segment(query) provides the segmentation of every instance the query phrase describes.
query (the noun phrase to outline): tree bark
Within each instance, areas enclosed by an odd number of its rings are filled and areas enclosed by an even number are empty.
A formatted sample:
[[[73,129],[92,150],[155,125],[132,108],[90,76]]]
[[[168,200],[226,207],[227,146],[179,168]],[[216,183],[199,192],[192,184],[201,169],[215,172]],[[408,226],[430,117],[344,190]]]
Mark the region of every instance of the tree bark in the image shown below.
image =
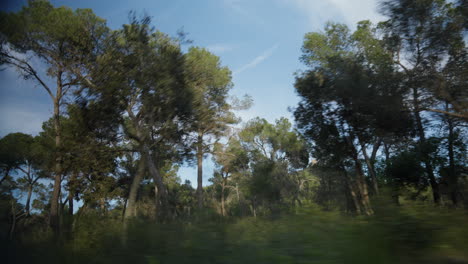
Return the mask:
[[[198,207],[199,209],[203,207],[203,187],[202,185],[203,179],[203,136],[200,132],[198,136],[197,147],[197,195]]]

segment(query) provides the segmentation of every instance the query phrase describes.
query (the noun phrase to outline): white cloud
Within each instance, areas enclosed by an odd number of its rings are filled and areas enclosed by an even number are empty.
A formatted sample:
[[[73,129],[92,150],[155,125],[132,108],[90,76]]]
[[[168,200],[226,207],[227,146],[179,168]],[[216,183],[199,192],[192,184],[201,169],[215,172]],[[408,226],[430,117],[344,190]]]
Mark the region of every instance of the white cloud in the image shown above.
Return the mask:
[[[233,72],[234,75],[236,75],[248,69],[252,68],[256,66],[262,62],[270,57],[279,46],[279,44],[276,44],[270,48],[266,50],[261,54],[253,59],[253,60],[246,64],[241,67]]]

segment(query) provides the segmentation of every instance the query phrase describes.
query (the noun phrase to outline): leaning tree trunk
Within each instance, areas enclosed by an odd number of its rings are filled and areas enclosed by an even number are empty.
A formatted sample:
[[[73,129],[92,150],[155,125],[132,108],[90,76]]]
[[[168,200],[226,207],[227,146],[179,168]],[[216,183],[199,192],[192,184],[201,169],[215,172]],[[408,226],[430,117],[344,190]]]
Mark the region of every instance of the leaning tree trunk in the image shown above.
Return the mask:
[[[169,216],[168,192],[164,183],[161,175],[159,171],[156,167],[155,162],[150,154],[149,149],[145,146],[145,157],[149,172],[153,179],[157,188],[157,200],[156,204],[157,216],[160,220],[164,219]]]
[[[144,174],[145,165],[145,161],[142,157],[139,162],[138,167],[137,173],[136,173],[131,185],[128,197],[124,217],[124,222],[126,222],[131,218],[136,216],[136,204],[137,196],[141,181],[143,180]]]
[[[128,228],[129,220],[135,217],[137,212],[136,207],[137,196],[140,184],[144,177],[145,161],[142,156],[139,162],[137,171],[133,179],[130,189],[128,197],[126,201],[126,204],[124,208],[123,219],[123,225],[121,241],[122,244],[125,248],[127,244]]]
[[[197,159],[197,196],[198,208],[202,208],[203,206],[203,188],[202,184],[203,180],[203,136],[201,133],[198,135],[197,148],[197,155],[196,153]]]
[[[375,158],[374,157],[377,150],[380,145],[380,140],[379,140],[374,144],[372,153],[372,157],[369,157],[369,156],[367,152],[365,144],[360,140],[361,150],[363,155],[370,175],[372,180],[372,185],[374,193],[378,195],[379,193],[377,178],[375,170],[374,165]]]

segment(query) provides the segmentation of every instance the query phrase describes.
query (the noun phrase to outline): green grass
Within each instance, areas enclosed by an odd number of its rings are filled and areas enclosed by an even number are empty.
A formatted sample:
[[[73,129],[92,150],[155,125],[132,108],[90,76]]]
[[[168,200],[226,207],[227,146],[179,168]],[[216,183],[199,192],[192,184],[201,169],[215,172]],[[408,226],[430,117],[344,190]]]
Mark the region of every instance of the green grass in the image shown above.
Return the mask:
[[[50,242],[50,235],[37,231],[23,237],[14,244],[8,244],[9,263],[146,263],[150,264],[163,263],[257,263],[360,263],[449,263],[448,259],[468,259],[468,219],[466,212],[413,205],[399,208],[386,204],[378,204],[376,208],[376,215],[368,218],[345,216],[335,212],[325,212],[313,207],[302,209],[294,215],[287,215],[274,219],[245,218],[234,220],[224,220],[213,216],[193,222],[176,222],[168,224],[160,224],[141,221],[135,221],[129,226],[126,244],[122,244],[122,224],[118,221],[93,216],[81,217],[75,227],[73,238],[57,246]]]

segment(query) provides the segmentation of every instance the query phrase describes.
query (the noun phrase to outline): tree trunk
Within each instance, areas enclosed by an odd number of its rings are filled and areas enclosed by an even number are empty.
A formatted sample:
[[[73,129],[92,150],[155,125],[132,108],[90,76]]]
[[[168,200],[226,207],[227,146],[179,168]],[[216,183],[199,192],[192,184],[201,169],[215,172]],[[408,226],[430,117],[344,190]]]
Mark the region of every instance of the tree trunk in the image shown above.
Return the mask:
[[[197,194],[198,207],[199,209],[203,207],[203,188],[202,184],[203,178],[203,136],[201,133],[198,135],[197,148]]]
[[[59,77],[56,97],[54,101],[54,115],[55,143],[56,158],[55,169],[55,173],[54,184],[51,203],[50,216],[49,223],[57,239],[60,232],[59,206],[59,199],[61,186],[62,176],[62,165],[61,142],[61,135],[60,112],[60,97],[62,93],[61,82]]]
[[[353,184],[344,166],[342,166],[343,174],[346,184],[347,188],[352,199],[356,214],[361,215],[362,213],[361,206],[359,202],[359,200],[357,196],[355,184]]]
[[[153,177],[154,186],[155,198],[155,211],[157,216],[158,212],[159,214],[158,209],[160,206],[159,197],[159,193],[158,188],[156,183],[156,179]]]
[[[358,215],[361,215],[362,213],[361,206],[359,202],[359,200],[356,193],[355,188],[353,184],[349,184],[348,186],[351,197],[353,201],[354,206]]]
[[[357,151],[354,145],[353,140],[354,136],[352,137],[346,137],[347,142],[349,147],[350,153],[355,164],[356,179],[355,183],[359,191],[359,196],[363,211],[367,215],[372,215],[373,211],[371,207],[369,196],[367,184],[365,180],[365,177],[363,172],[361,163],[359,159]]]
[[[376,173],[373,164],[373,162],[369,156],[368,156],[365,144],[360,140],[361,150],[365,159],[366,164],[370,175],[372,180],[372,184],[373,190],[377,195],[379,194],[379,190],[378,185]],[[374,148],[375,150],[375,146],[374,144]]]
[[[372,215],[373,211],[371,207],[370,202],[367,184],[365,180],[365,178],[360,160],[358,158],[358,154],[353,144],[351,147],[352,153],[352,157],[354,161],[355,165],[356,177],[356,184],[359,190],[360,196],[360,201],[362,205],[363,210],[366,215]]]
[[[106,205],[105,207],[106,200],[103,196],[101,199],[100,197],[100,207],[101,215],[104,215],[106,210]]]
[[[74,210],[74,205],[73,200],[74,194],[72,190],[69,190],[68,195],[68,214],[69,216],[73,216]]]
[[[168,217],[169,211],[168,197],[168,193],[163,181],[162,177],[158,169],[157,169],[154,161],[147,146],[143,146],[144,155],[149,171],[149,172],[153,179],[157,187],[157,192],[158,196],[157,198],[159,202],[159,206],[157,205],[158,218],[161,219]]]
[[[32,184],[29,184],[28,189],[28,194],[25,206],[25,211],[27,216],[31,215],[30,214],[30,205],[33,189],[33,188]]]
[[[12,223],[9,232],[9,239],[12,240],[13,240],[15,230],[16,226],[17,218],[16,211],[16,207],[14,203],[17,201],[12,200],[11,203],[12,211],[11,209],[12,215]]]
[[[449,129],[448,142],[449,165],[449,180],[450,194],[452,202],[455,206],[458,204],[458,181],[455,169],[454,151],[453,146],[454,140],[453,125],[453,121],[451,117],[447,117],[448,129]]]
[[[427,175],[428,175],[433,195],[433,199],[436,204],[440,204],[440,193],[439,186],[435,177],[429,154],[424,149],[422,155],[422,156],[426,171]],[[420,146],[424,148],[426,142],[424,129],[420,115],[420,110],[418,98],[418,92],[417,88],[413,88],[413,92],[414,114],[417,126],[417,130],[419,137]]]
[[[225,215],[226,217],[225,210],[225,185],[223,182],[221,193],[221,208],[223,218]]]
[[[126,210],[127,206],[127,203],[128,199],[124,198],[124,202],[122,212],[122,220],[124,220]]]
[[[142,157],[141,157],[138,165],[138,169],[134,178],[131,185],[129,195],[127,200],[127,204],[124,215],[124,222],[126,222],[131,218],[136,216],[136,203],[138,191],[141,182],[144,176],[145,162],[144,158]]]
[[[73,216],[74,210],[74,205],[73,200],[75,195],[74,191],[75,191],[74,183],[77,177],[76,173],[73,173],[71,176],[70,180],[69,178],[69,182],[68,203],[68,214],[71,216]]]

